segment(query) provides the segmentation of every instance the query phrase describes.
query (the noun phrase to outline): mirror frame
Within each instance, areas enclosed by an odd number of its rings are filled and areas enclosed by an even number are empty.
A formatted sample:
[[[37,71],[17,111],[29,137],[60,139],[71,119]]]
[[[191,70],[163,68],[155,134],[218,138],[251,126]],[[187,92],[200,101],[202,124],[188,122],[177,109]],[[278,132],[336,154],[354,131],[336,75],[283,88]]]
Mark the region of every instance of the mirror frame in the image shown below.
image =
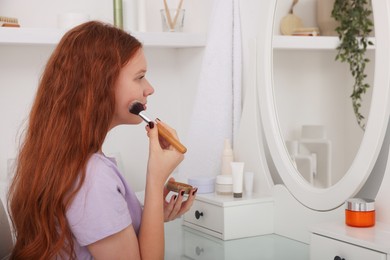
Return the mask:
[[[266,36],[265,43],[258,48],[258,75],[257,79],[258,93],[262,123],[269,151],[278,173],[289,191],[297,200],[307,207],[314,210],[327,211],[340,207],[348,198],[352,197],[361,189],[371,172],[376,161],[383,142],[389,118],[390,96],[390,1],[378,0],[372,0],[372,5],[375,29],[375,63],[372,101],[366,128],[361,144],[353,161],[343,178],[329,188],[315,188],[303,179],[291,162],[286,149],[278,121],[273,86],[273,49],[272,45],[275,13],[277,0],[272,0],[274,7],[268,24],[270,35]]]

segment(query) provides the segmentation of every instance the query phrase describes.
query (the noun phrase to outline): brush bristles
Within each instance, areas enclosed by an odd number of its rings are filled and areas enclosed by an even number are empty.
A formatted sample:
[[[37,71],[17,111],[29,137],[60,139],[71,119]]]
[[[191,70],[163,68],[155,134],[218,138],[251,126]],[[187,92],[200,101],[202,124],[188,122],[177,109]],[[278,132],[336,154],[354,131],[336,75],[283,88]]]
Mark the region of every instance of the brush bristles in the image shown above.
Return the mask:
[[[137,101],[133,103],[129,109],[129,112],[133,114],[137,115],[144,110],[144,105],[141,103]]]
[[[0,22],[11,23],[17,24],[18,23],[18,19],[13,17],[0,16]]]

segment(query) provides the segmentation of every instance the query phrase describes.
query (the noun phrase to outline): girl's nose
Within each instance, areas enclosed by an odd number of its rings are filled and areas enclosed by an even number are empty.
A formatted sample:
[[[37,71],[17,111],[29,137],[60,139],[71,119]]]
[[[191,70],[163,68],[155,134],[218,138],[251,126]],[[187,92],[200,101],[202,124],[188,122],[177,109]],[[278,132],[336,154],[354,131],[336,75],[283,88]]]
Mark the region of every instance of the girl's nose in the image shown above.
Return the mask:
[[[154,93],[154,89],[150,83],[148,83],[150,82],[146,80],[147,84],[146,82],[147,85],[145,89],[144,94],[146,96],[152,95]]]

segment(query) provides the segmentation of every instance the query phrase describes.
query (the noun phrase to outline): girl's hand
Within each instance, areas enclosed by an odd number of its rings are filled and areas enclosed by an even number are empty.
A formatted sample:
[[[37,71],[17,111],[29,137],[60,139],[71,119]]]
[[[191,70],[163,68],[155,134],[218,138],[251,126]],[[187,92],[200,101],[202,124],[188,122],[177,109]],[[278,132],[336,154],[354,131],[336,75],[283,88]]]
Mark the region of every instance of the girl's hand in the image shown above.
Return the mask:
[[[166,141],[165,139],[158,135],[158,130],[156,126],[151,129],[147,124],[146,128],[149,139],[149,149],[148,172],[148,178],[152,178],[153,180],[158,182],[162,187],[166,181],[168,177],[184,158],[184,155],[179,152]],[[162,124],[174,137],[178,139],[176,131],[171,128],[166,124],[158,120],[156,124]]]
[[[166,198],[169,192],[169,191],[165,186],[164,189],[164,221],[167,222],[175,219],[180,217],[190,209],[193,203],[197,189],[198,188],[193,188],[189,194],[187,200],[184,200],[184,191],[181,191],[176,195],[171,196],[170,200],[166,202]],[[171,178],[167,181],[174,181],[174,178]]]

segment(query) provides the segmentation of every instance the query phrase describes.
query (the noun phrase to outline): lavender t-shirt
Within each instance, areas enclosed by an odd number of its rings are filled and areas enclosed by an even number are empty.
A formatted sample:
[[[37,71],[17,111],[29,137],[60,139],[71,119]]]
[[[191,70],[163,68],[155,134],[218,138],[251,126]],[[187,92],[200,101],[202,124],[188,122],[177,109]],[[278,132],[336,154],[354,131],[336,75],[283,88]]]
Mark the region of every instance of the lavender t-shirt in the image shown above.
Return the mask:
[[[132,224],[136,233],[138,234],[141,220],[142,208],[135,194],[127,184],[124,178],[119,171],[114,159],[106,157],[101,154],[93,154],[88,162],[86,172],[86,177],[84,183],[72,202],[66,214],[74,239],[75,251],[77,259],[93,259],[86,246],[122,230]]]

